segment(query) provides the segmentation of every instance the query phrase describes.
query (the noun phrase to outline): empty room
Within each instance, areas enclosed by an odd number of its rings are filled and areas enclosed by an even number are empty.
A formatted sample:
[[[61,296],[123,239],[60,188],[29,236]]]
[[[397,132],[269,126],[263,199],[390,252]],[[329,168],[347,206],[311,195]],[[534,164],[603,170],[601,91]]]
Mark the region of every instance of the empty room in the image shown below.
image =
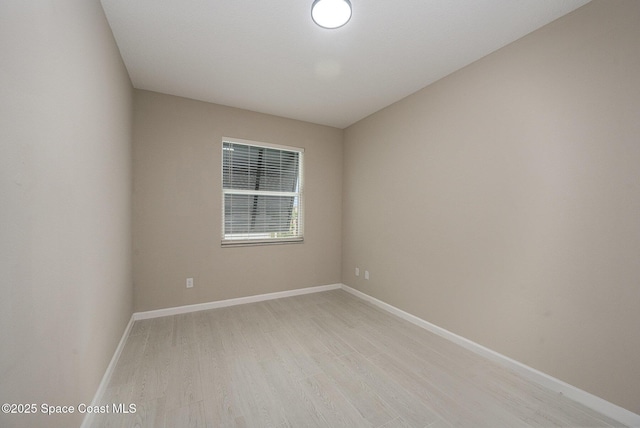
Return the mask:
[[[640,0],[285,0],[277,2],[240,0],[2,0],[0,10],[0,427],[275,427],[487,427],[640,427]]]

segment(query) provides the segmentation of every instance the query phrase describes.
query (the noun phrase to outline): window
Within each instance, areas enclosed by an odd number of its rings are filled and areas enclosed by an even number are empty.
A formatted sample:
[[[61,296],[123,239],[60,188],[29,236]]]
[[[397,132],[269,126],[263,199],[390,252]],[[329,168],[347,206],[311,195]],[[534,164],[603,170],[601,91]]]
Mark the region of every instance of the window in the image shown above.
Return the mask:
[[[299,242],[303,241],[303,149],[235,139],[222,139],[222,166],[223,200],[222,245]]]

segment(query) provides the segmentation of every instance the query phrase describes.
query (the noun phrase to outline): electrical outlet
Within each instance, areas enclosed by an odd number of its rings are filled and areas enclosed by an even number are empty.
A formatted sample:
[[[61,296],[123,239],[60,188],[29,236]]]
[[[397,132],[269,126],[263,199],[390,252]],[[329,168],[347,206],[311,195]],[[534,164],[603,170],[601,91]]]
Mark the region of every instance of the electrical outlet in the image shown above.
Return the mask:
[[[192,288],[194,286],[194,282],[193,278],[187,278],[186,281],[186,288]]]
[[[355,276],[359,276],[360,275],[360,271],[358,267],[356,267],[355,270]]]
[[[365,277],[365,280],[369,280],[369,271],[367,270],[365,270],[365,275],[364,273]]]

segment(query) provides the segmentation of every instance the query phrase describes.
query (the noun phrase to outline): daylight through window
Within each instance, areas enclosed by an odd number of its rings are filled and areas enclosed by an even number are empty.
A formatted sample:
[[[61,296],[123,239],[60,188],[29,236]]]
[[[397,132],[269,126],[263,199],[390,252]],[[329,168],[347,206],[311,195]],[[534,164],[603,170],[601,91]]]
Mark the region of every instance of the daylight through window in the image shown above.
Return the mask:
[[[240,140],[224,139],[222,147],[223,219],[222,245],[268,243],[298,242],[303,240],[303,149]]]

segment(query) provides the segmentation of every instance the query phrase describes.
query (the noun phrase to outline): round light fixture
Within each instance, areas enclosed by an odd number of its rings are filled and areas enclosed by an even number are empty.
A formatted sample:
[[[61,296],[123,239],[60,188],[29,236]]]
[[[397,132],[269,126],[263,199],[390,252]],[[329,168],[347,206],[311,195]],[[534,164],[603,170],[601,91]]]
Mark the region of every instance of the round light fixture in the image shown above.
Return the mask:
[[[352,13],[351,4],[349,0],[314,0],[311,11],[312,18],[315,23],[323,28],[332,29],[338,28],[346,24],[350,20]]]

